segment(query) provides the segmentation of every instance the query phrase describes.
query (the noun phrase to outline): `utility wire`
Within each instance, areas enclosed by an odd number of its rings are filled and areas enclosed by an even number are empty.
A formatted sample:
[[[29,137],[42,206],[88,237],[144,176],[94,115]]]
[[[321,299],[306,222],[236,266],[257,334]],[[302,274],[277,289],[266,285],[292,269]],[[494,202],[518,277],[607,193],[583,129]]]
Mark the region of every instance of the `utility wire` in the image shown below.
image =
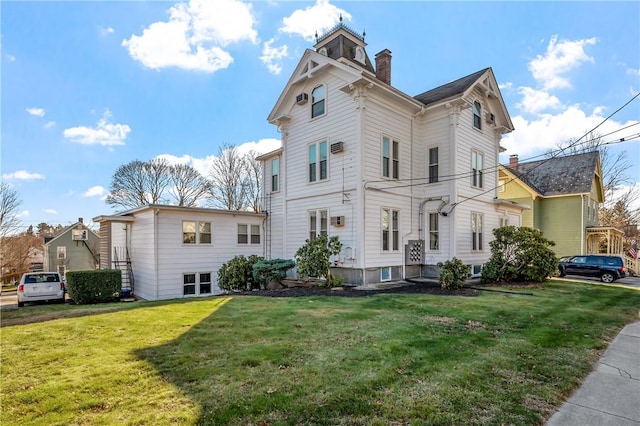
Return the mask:
[[[522,162],[528,162],[537,158],[548,158],[521,175],[523,176],[550,160],[557,157],[565,151],[571,148],[589,143],[589,140],[581,142],[581,141],[638,97],[640,93],[638,93],[623,105],[603,120],[593,128],[585,133],[578,139],[572,142],[567,146],[538,155],[526,158]],[[403,185],[391,185],[384,187],[374,188],[378,190],[385,190],[412,187],[423,185],[427,185],[435,182],[428,182],[429,177],[423,177],[419,178],[403,179],[401,181],[422,181]],[[456,174],[439,176],[438,182],[446,182],[459,179],[471,178],[475,174],[473,170]],[[599,143],[599,145],[611,145],[631,141],[640,137],[640,133],[617,139],[613,141]],[[499,164],[492,167],[480,170],[483,176],[494,174],[498,171],[501,165]],[[634,123],[598,137],[608,136],[623,130],[634,126],[640,123]],[[504,185],[499,185],[479,194],[462,201],[470,200],[492,191],[497,188]],[[389,180],[382,180],[378,181],[369,181],[369,183],[384,183],[389,184]]]

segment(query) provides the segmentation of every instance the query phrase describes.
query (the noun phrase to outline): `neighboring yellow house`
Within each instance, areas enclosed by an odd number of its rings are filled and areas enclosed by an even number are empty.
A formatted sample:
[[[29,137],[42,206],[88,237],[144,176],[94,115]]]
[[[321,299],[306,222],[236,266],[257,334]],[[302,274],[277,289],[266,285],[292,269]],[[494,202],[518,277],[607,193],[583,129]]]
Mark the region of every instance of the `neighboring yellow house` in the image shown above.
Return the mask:
[[[623,254],[622,239],[624,233],[614,227],[599,227],[599,205],[604,202],[604,190],[599,152],[595,151],[586,153],[551,158],[519,164],[517,155],[511,155],[509,165],[499,165],[499,198],[530,206],[532,208],[522,212],[522,226],[536,228],[543,232],[544,236],[556,243],[554,250],[558,256],[594,253]]]

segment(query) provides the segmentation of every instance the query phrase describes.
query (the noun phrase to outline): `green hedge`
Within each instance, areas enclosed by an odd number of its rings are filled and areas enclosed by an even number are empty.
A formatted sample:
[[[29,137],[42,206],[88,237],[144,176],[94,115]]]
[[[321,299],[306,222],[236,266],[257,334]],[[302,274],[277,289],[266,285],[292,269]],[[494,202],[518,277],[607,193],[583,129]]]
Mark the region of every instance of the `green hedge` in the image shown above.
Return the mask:
[[[67,283],[67,290],[70,298],[77,304],[87,304],[118,301],[122,285],[122,278],[120,270],[89,270],[85,271],[70,271],[66,273]]]

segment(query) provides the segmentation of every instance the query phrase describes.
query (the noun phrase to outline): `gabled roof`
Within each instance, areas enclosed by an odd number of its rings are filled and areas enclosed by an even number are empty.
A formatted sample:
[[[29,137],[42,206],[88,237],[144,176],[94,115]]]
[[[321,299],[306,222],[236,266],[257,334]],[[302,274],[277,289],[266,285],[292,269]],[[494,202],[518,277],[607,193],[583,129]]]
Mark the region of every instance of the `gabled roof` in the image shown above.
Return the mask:
[[[542,196],[548,196],[582,194],[591,193],[594,176],[600,176],[600,160],[598,151],[584,153],[566,156],[549,158],[544,160],[521,163],[514,167],[504,166],[511,173]]]
[[[430,90],[413,97],[426,105],[464,94],[473,84],[477,82],[484,73],[485,73],[492,68],[486,68],[469,75]]]
[[[44,240],[44,245],[48,245],[60,237],[74,229],[84,229],[89,231],[94,234],[95,238],[100,238],[99,235],[81,221],[79,221],[65,228],[56,234],[52,237],[46,238]]]

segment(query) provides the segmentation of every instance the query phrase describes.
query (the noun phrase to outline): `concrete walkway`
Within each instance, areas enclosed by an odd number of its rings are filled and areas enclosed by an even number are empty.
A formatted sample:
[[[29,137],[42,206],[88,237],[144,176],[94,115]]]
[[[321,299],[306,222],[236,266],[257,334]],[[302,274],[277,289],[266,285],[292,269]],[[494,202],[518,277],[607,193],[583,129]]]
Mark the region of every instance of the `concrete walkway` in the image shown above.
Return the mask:
[[[640,321],[625,326],[609,346],[599,361],[597,367],[585,380],[579,389],[560,408],[547,422],[547,426],[593,426],[600,425],[623,426],[640,426]]]

